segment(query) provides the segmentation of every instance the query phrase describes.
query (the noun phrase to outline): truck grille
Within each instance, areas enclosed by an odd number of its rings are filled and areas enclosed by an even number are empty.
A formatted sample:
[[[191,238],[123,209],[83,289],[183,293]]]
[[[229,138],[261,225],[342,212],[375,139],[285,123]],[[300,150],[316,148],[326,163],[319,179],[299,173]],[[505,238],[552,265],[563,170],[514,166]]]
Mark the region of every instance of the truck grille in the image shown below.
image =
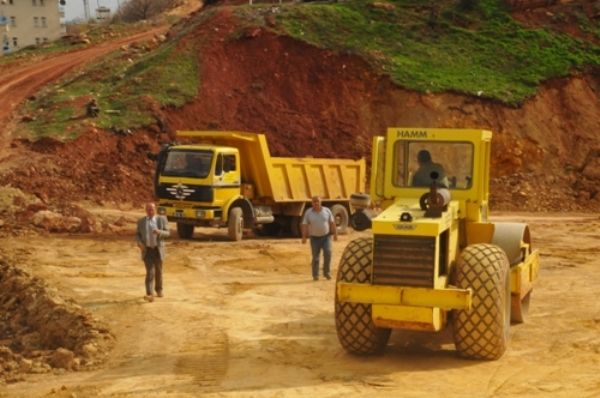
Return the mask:
[[[158,187],[156,192],[159,198],[170,200],[179,200],[203,202],[213,202],[214,193],[211,186],[190,185],[178,184],[160,184]]]
[[[427,287],[433,287],[433,278],[435,258],[435,237],[416,237],[377,235],[374,239],[373,284]]]

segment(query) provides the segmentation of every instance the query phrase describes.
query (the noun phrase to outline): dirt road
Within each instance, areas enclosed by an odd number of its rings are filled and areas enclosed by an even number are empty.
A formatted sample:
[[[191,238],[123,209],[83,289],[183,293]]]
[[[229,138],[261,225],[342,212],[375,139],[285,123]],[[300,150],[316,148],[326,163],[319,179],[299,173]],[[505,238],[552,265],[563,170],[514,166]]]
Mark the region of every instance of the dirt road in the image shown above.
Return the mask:
[[[224,231],[201,230],[192,241],[170,240],[165,279],[165,297],[149,304],[142,300],[144,270],[130,233],[113,236],[48,236],[0,239],[1,250],[18,258],[22,266],[86,308],[109,325],[117,340],[108,362],[99,370],[51,375],[27,375],[25,381],[5,386],[0,397],[175,397],[216,396],[222,397],[381,396],[423,397],[600,397],[600,306],[597,293],[600,282],[599,217],[587,215],[505,215],[497,218],[530,222],[535,245],[542,250],[542,273],[535,290],[527,323],[512,327],[509,351],[498,361],[482,362],[459,359],[446,335],[394,333],[385,356],[358,359],[345,353],[337,342],[333,314],[334,281],[312,282],[309,272],[309,249],[295,240],[252,239],[234,243],[226,241]],[[334,245],[336,266],[345,243],[363,233],[353,232]],[[131,222],[142,213],[101,210],[105,217],[123,215]]]
[[[24,66],[19,63],[13,69],[9,66],[5,67],[0,78],[0,124],[7,124],[17,105],[30,96],[34,94],[43,86],[58,79],[66,73],[92,60],[107,54],[124,45],[139,41],[145,41],[165,32],[167,27],[161,26],[134,35],[97,45],[81,50],[50,56],[37,61],[28,66]],[[6,136],[0,135],[0,145],[5,145],[8,141]],[[3,128],[2,132],[6,135],[7,129]]]

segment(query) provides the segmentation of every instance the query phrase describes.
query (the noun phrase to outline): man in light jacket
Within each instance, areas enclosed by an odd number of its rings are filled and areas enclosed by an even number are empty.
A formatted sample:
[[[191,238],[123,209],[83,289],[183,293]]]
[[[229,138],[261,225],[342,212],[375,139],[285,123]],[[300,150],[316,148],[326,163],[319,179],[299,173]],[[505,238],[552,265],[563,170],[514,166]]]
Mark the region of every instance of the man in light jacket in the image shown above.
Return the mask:
[[[138,221],[137,226],[136,240],[141,252],[141,257],[144,262],[146,270],[145,286],[146,292],[145,300],[153,302],[153,290],[158,297],[163,297],[162,274],[162,265],[166,255],[164,239],[168,238],[170,234],[167,218],[156,214],[156,207],[154,203],[150,202],[145,205],[146,215]]]

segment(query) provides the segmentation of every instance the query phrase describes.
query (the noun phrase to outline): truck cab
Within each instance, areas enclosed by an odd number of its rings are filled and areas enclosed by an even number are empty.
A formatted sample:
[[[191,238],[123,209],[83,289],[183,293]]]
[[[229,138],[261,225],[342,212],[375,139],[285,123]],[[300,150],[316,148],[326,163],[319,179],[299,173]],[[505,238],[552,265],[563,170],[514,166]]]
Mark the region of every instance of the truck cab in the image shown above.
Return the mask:
[[[165,148],[161,152],[157,166],[157,175],[156,194],[159,199],[159,213],[167,216],[168,220],[177,222],[180,235],[188,235],[187,231],[195,225],[216,225],[227,221],[227,215],[222,212],[232,200],[239,197],[241,188],[240,155],[237,148],[229,147],[220,147],[205,145],[178,145]]]

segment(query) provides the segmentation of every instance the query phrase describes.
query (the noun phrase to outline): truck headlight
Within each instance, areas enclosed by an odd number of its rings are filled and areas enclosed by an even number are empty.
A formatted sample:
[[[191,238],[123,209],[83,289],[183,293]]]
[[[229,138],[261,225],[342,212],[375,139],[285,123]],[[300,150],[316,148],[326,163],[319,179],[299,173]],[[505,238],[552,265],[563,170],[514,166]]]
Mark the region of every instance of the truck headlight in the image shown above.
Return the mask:
[[[199,218],[204,218],[206,214],[207,213],[203,210],[197,210],[196,213],[196,217]]]

